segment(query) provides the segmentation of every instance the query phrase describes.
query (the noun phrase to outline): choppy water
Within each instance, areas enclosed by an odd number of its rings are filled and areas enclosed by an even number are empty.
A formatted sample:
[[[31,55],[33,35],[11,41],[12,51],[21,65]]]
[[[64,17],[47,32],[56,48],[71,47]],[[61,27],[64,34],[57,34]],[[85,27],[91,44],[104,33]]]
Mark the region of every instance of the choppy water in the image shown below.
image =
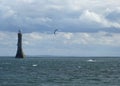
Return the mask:
[[[16,59],[12,57],[7,58],[5,57],[0,57],[0,86],[120,86],[120,58],[62,58],[64,57],[60,58],[30,58],[20,59]]]

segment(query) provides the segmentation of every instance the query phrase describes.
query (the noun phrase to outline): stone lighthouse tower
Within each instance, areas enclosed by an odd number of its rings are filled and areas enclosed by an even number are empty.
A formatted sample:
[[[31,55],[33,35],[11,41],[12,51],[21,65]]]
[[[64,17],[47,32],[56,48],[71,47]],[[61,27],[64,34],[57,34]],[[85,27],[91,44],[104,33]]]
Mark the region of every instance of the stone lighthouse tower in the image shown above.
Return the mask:
[[[17,48],[17,52],[15,58],[24,58],[25,56],[22,49],[22,34],[20,29],[18,32],[18,37]]]

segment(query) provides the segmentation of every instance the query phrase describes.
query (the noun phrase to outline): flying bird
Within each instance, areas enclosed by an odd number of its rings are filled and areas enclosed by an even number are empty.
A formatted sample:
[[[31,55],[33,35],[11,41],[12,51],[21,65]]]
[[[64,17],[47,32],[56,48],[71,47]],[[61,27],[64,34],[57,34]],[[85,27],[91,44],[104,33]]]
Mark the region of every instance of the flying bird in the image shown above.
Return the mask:
[[[56,32],[59,30],[57,29],[54,30],[54,35],[56,35]]]

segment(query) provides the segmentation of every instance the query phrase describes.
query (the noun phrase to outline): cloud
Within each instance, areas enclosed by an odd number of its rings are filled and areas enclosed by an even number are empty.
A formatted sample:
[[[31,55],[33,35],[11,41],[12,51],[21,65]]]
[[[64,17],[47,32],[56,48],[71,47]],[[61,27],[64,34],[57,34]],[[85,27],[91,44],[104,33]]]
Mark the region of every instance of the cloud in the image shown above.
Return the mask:
[[[70,56],[71,55],[75,55],[75,54],[80,56],[81,55],[86,55],[85,52],[90,54],[87,55],[91,55],[99,52],[103,52],[100,50],[106,50],[108,53],[105,55],[112,55],[109,53],[113,52],[116,53],[116,48],[119,51],[118,47],[120,47],[120,34],[118,33],[99,32],[95,33],[88,33],[80,32],[76,33],[66,32],[57,32],[56,36],[53,34],[43,33],[37,32],[34,32],[30,33],[24,33],[23,36],[23,46],[24,50],[27,55],[62,55],[67,55],[68,52],[71,52]],[[17,34],[13,32],[6,32],[0,31],[0,49],[1,53],[0,54],[3,55],[2,53],[7,52],[10,54],[8,55],[14,55],[16,51],[17,47],[16,45],[17,43]],[[9,50],[11,50],[11,53],[9,53]],[[31,51],[35,52],[33,53],[29,52]],[[4,52],[3,50],[4,47]],[[84,53],[79,53],[82,52]]]
[[[30,46],[34,45],[38,47],[39,46],[35,44],[40,44],[40,46],[43,46],[45,42],[46,45],[48,42],[48,46],[50,44],[52,44],[53,48],[55,44],[60,45],[62,45],[59,47],[63,46],[64,48],[64,44],[66,45],[67,43],[74,46],[74,45],[78,44],[83,45],[103,45],[114,46],[118,46],[120,45],[120,41],[118,40],[120,40],[119,35],[120,37],[119,33],[113,33],[103,32],[91,33],[87,33],[81,32],[83,33],[79,32],[78,33],[64,32],[58,32],[56,36],[54,34],[42,33],[36,32],[34,32],[30,33],[24,33],[23,36],[23,43],[30,44],[31,44]],[[17,40],[17,34],[13,32],[14,33],[6,32],[0,32],[0,38],[1,42],[0,44],[6,44],[14,46],[14,44],[16,44],[15,40],[16,42]]]
[[[17,2],[22,3],[33,3],[35,1],[33,0],[16,0]]]
[[[55,0],[57,1],[51,0],[47,1],[47,0],[42,1],[34,0],[13,0],[11,1],[7,0],[5,1],[1,1],[0,6],[0,13],[1,17],[0,18],[2,19],[0,23],[1,30],[5,31],[16,31],[17,27],[19,27],[19,26],[24,29],[25,32],[39,31],[40,32],[44,31],[45,32],[52,30],[57,27],[61,29],[62,31],[73,32],[89,32],[104,31],[103,27],[104,28],[118,28],[119,30],[120,25],[119,17],[119,0],[115,1],[111,0],[109,2],[105,0],[99,1],[95,0],[91,1],[87,0],[65,0],[67,1]],[[9,27],[13,28],[10,30]],[[107,3],[102,3],[105,2]],[[107,12],[106,10],[107,8]],[[117,18],[116,16],[117,14]]]
[[[119,18],[120,20],[120,7],[116,7],[115,9],[109,9],[108,7],[107,12],[106,18],[111,21],[113,21],[116,22],[114,21],[120,22]]]
[[[87,9],[80,17],[80,20],[88,23],[89,24],[91,24],[92,22],[93,25],[97,23],[96,27],[97,26],[106,27],[111,27],[120,28],[120,24],[117,22],[113,22],[106,19],[108,18],[105,18],[105,16],[97,14],[98,13],[88,11]]]
[[[0,5],[0,9],[1,13],[0,12],[1,18],[5,19],[8,18],[9,18],[14,16],[15,12],[16,11],[12,10],[13,9],[8,6],[5,7]]]

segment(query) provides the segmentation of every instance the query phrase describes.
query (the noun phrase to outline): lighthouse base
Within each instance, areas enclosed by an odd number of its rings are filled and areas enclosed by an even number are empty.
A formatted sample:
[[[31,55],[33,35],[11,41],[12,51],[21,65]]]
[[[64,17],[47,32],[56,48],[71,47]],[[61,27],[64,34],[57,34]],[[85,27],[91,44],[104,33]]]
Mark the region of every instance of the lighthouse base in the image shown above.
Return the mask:
[[[21,49],[19,49],[18,48],[17,53],[15,57],[16,58],[25,58],[25,56]]]

